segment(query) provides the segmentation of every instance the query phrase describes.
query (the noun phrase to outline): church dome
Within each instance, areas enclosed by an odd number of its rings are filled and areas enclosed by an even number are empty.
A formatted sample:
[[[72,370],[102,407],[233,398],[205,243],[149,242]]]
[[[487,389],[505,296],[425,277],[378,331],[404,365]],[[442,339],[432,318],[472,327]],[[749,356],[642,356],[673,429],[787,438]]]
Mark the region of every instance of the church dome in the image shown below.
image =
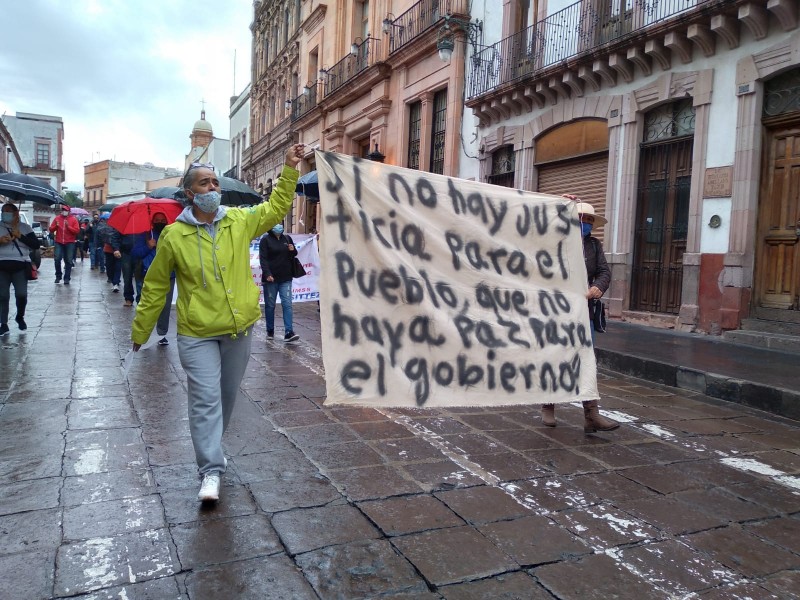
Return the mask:
[[[205,120],[205,113],[204,109],[201,113],[201,118],[195,122],[194,127],[193,125],[192,133],[201,132],[207,132],[213,135],[213,130],[211,124]]]

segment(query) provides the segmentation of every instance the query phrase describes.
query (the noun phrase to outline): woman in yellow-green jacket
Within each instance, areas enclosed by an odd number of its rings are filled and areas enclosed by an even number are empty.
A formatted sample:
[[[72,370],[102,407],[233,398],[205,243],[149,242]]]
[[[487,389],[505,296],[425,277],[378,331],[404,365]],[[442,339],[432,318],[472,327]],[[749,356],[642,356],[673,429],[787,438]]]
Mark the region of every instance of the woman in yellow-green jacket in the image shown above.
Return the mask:
[[[291,207],[299,174],[295,168],[303,156],[303,144],[296,144],[287,151],[284,169],[267,203],[246,209],[220,206],[219,182],[211,165],[193,163],[184,174],[183,187],[190,203],[172,225],[167,226],[161,234],[155,258],[148,270],[132,327],[133,350],[137,351],[148,339],[162,309],[170,286],[170,274],[175,273],[179,294],[177,303],[178,345],[179,356],[188,381],[188,406],[190,430],[202,484],[197,498],[201,501],[215,501],[219,499],[220,477],[227,465],[221,445],[222,436],[231,416],[240,384],[249,361],[253,324],[262,317],[258,302],[259,289],[253,280],[250,265],[250,242],[281,222]]]

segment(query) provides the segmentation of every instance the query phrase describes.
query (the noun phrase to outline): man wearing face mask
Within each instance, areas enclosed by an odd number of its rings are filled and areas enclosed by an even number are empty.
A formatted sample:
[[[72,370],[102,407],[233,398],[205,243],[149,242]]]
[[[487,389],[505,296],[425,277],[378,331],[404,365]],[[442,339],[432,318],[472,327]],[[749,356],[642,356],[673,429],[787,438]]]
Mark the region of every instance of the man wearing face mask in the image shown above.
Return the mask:
[[[608,222],[605,218],[596,214],[592,205],[584,202],[574,195],[565,194],[563,197],[577,202],[577,209],[581,222],[581,232],[583,243],[583,253],[588,279],[588,289],[586,295],[590,302],[595,299],[600,299],[610,286],[611,275],[601,242],[590,234],[596,224],[599,228]],[[584,433],[593,433],[597,431],[610,431],[619,428],[619,423],[600,414],[597,400],[583,401],[584,415]],[[542,408],[542,424],[549,427],[556,427],[555,404],[544,404]],[[589,327],[594,341],[594,330],[590,322]]]
[[[303,144],[295,144],[288,149],[282,174],[268,201],[250,208],[222,207],[219,182],[212,165],[191,163],[183,178],[184,192],[190,203],[172,224],[161,233],[155,257],[147,272],[141,298],[132,327],[133,350],[137,351],[147,340],[163,308],[173,271],[180,291],[177,303],[177,345],[181,364],[187,376],[189,425],[201,481],[198,501],[215,501],[219,500],[220,480],[227,463],[221,443],[232,413],[241,381],[249,361],[253,326],[262,316],[258,301],[259,289],[253,280],[249,259],[250,241],[262,235],[282,220],[291,207],[299,174],[296,168],[303,156]]]
[[[131,253],[132,259],[141,265],[141,278],[144,278],[156,255],[158,240],[169,221],[164,213],[158,212],[153,215],[151,222],[151,230],[143,234],[137,235]],[[158,345],[165,346],[170,343],[166,337],[169,329],[169,321],[173,296],[174,296],[175,276],[173,271],[170,280],[170,285],[163,308],[158,318],[156,329],[159,338]]]
[[[292,293],[292,281],[293,261],[298,253],[290,236],[284,235],[284,228],[282,224],[276,224],[259,242],[259,257],[262,270],[262,283],[264,292],[266,325],[268,338],[274,338],[274,325],[276,302],[276,297],[280,294],[284,328],[284,342],[294,342],[300,338],[293,330]]]
[[[70,214],[70,206],[66,204],[60,204],[60,214],[56,216],[50,225],[49,231],[54,234],[54,240],[55,244],[54,255],[56,275],[55,283],[60,283],[62,279],[62,269],[61,262],[64,261],[63,278],[64,285],[69,285],[75,254],[75,246],[80,227],[77,218]]]

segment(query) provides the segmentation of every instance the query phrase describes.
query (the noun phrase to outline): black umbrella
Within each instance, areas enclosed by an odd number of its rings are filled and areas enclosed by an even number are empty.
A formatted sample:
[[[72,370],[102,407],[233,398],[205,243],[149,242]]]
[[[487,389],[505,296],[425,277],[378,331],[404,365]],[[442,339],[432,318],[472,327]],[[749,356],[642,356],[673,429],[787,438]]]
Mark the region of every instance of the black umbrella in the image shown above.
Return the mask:
[[[182,191],[180,187],[172,186],[165,186],[154,189],[148,192],[147,195],[152,198],[169,198],[176,199],[178,192]]]
[[[39,179],[31,176],[15,173],[2,173],[0,176],[0,194],[4,195],[17,201],[30,201],[42,204],[51,205],[64,202],[64,199],[60,196],[56,190],[46,183]]]
[[[304,195],[313,201],[313,199],[319,199],[319,194],[318,175],[316,170],[314,170],[299,177],[296,187],[296,194]]]
[[[262,202],[262,195],[239,180],[223,176],[219,176],[220,189],[222,194],[222,204],[227,205],[257,204]]]
[[[95,208],[94,210],[101,212],[112,211],[115,207],[119,205],[119,203],[108,203]]]
[[[219,179],[220,189],[222,196],[222,204],[227,205],[257,204],[262,201],[262,196],[255,190],[240,181],[228,177],[220,176]],[[147,195],[153,198],[171,198],[183,201],[186,199],[182,188],[171,186],[164,186],[150,191]]]

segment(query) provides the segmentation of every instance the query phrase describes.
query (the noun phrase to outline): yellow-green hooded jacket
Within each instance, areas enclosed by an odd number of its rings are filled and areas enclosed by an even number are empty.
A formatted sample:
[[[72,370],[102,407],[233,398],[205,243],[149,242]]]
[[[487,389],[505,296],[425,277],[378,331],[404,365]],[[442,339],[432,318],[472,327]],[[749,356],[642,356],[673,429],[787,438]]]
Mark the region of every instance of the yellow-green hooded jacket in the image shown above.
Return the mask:
[[[281,221],[291,207],[299,172],[285,165],[268,202],[246,209],[220,206],[212,226],[198,225],[191,212],[191,207],[187,207],[176,222],[166,227],[159,237],[156,255],[147,272],[132,328],[132,342],[142,344],[147,341],[163,307],[170,284],[171,273],[175,271],[178,290],[177,309],[178,334],[194,337],[210,337],[222,335],[236,335],[244,332],[262,316],[258,302],[259,288],[253,279],[250,263],[250,243]],[[215,232],[213,238],[208,229]]]

